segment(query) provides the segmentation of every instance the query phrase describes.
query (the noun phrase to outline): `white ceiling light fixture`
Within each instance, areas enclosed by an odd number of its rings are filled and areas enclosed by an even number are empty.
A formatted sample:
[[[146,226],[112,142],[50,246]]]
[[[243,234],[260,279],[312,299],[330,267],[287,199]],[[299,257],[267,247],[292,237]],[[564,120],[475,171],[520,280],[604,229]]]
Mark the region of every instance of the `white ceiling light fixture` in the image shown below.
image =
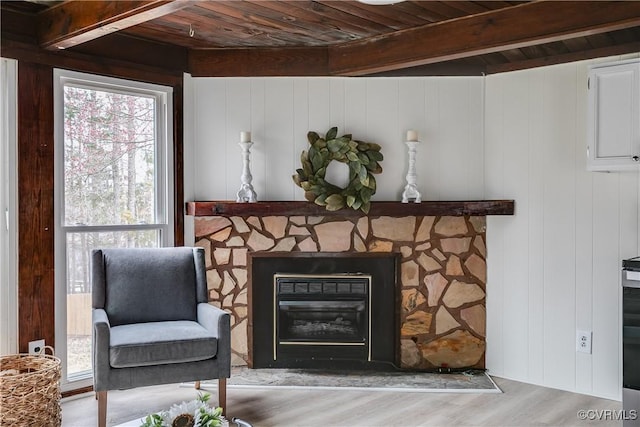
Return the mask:
[[[374,5],[389,5],[399,3],[405,0],[357,0],[360,2],[365,4]]]

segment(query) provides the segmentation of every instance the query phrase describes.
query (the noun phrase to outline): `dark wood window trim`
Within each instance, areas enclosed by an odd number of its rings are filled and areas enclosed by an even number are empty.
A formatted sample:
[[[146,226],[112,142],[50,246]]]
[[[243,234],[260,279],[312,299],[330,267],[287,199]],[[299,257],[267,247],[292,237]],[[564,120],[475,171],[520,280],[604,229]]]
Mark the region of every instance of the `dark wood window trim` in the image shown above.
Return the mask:
[[[44,338],[47,344],[53,345],[54,341],[54,147],[53,89],[52,67],[47,65],[18,63],[18,150],[18,297],[18,346],[20,352],[28,352],[28,341]]]

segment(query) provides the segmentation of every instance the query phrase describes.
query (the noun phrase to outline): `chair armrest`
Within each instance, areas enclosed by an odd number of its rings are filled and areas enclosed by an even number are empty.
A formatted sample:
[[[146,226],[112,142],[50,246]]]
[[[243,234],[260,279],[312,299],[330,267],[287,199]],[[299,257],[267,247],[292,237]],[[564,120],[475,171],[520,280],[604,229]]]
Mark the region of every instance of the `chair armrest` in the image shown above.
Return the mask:
[[[108,378],[110,366],[109,361],[110,353],[109,349],[110,345],[110,323],[107,314],[104,309],[92,309],[93,336],[93,367],[94,389],[96,391],[106,390],[108,386]]]
[[[94,334],[95,334],[95,344],[98,344],[98,348],[108,349],[110,340],[110,323],[107,315],[105,309],[93,309],[92,318]]]
[[[199,303],[197,307],[197,321],[204,327],[215,335],[218,340],[218,351],[216,357],[219,362],[219,372],[220,378],[230,378],[231,352],[230,315],[231,314],[223,310],[208,303]]]
[[[230,335],[230,314],[227,312],[219,308],[208,303],[199,303],[197,306],[197,320],[201,325],[214,334],[219,339],[224,338],[224,335]]]

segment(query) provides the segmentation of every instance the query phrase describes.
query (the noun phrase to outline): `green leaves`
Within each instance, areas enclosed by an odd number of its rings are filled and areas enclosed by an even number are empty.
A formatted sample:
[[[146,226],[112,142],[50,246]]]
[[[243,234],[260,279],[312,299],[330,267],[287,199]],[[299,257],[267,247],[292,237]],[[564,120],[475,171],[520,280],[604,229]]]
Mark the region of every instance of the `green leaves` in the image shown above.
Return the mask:
[[[381,161],[383,160],[383,156],[379,151],[371,150],[367,150],[366,153],[369,158],[375,161]]]
[[[335,153],[340,152],[340,151],[343,146],[342,141],[336,140],[337,139],[332,139],[327,141],[327,146],[330,152]]]
[[[337,127],[332,127],[326,134],[326,140],[332,140],[336,138],[338,130]]]
[[[325,199],[326,207],[327,210],[331,211],[335,211],[344,208],[345,204],[345,201],[342,195],[336,193],[331,195]]]
[[[198,395],[197,400],[201,402],[206,403],[210,400],[211,395],[208,393],[202,393],[198,392]]]
[[[309,150],[309,158],[314,171],[322,168],[324,165],[324,161],[322,157],[317,150],[313,147],[312,146]]]
[[[367,167],[361,166],[359,170],[359,179],[361,183],[363,186],[367,186],[368,184],[368,172],[366,168]]]
[[[338,137],[338,127],[331,127],[323,139],[317,132],[308,131],[307,138],[310,145],[308,150],[301,153],[301,168],[296,169],[296,175],[292,176],[294,183],[305,191],[305,199],[324,207],[331,212],[348,207],[368,213],[370,208],[370,199],[376,190],[376,180],[373,175],[381,173],[382,169],[379,162],[383,160],[383,156],[380,152],[381,147],[377,144],[354,140],[351,133]],[[349,167],[349,185],[345,188],[340,188],[324,180],[328,163],[334,160],[347,163]]]
[[[320,138],[318,134],[316,132],[310,131],[309,133],[308,131],[307,137],[310,144],[312,145]]]
[[[218,427],[222,426],[222,422],[221,418],[222,414],[222,407],[214,408],[210,408],[200,407],[199,421],[198,426],[207,427]]]
[[[163,425],[163,417],[157,414],[151,414],[146,417],[140,427],[162,427]]]
[[[360,160],[359,156],[355,153],[350,151],[346,155],[347,159],[352,162],[359,162]],[[368,164],[368,160],[367,158],[367,162]]]

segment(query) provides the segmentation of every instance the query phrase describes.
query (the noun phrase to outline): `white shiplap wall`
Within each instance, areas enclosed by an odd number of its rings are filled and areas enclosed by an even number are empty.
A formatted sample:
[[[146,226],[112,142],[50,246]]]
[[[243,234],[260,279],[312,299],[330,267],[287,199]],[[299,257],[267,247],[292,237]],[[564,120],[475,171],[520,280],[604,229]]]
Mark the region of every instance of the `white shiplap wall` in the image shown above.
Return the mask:
[[[240,131],[251,130],[254,143],[252,148],[251,165],[254,187],[260,200],[303,200],[303,191],[294,184],[291,177],[300,166],[300,153],[308,146],[306,135],[310,129],[322,134],[333,126],[338,126],[340,133],[352,133],[355,138],[380,144],[385,158],[382,164],[384,170],[377,180],[379,186],[373,200],[399,200],[406,181],[407,165],[407,150],[403,142],[408,129],[418,130],[421,142],[417,156],[418,185],[424,200],[481,199],[484,191],[483,138],[483,81],[478,78],[186,78],[187,91],[192,92],[192,100],[186,100],[185,110],[194,112],[185,119],[193,128],[186,143],[193,165],[185,165],[192,188],[184,188],[187,200],[234,200],[239,187],[242,164],[238,144]]]
[[[407,129],[418,129],[422,143],[418,152],[418,184],[425,200],[508,198],[516,200],[516,216],[488,218],[488,265],[487,366],[492,374],[526,382],[616,399],[620,399],[620,259],[640,254],[640,173],[592,173],[585,170],[586,62],[476,78],[195,78],[185,77],[185,197],[189,200],[234,199],[240,182],[241,160],[237,143],[241,130],[251,130],[255,144],[252,151],[253,182],[260,200],[302,200],[302,190],[292,183],[291,176],[299,165],[299,153],[306,148],[306,131],[324,132],[332,125],[361,139],[381,144],[385,158],[375,200],[399,200],[405,181],[407,162],[403,139]],[[593,355],[575,353],[575,329],[593,330]]]
[[[640,177],[638,173],[595,173],[586,171],[586,109],[587,61],[490,76],[486,80],[485,194],[487,198],[512,198],[516,200],[516,215],[512,217],[488,217],[488,270],[487,311],[488,315],[487,364],[493,374],[526,382],[616,399],[621,399],[620,280],[620,259],[640,254],[639,235],[639,207]],[[576,329],[593,331],[593,354],[577,353],[575,349]]]

